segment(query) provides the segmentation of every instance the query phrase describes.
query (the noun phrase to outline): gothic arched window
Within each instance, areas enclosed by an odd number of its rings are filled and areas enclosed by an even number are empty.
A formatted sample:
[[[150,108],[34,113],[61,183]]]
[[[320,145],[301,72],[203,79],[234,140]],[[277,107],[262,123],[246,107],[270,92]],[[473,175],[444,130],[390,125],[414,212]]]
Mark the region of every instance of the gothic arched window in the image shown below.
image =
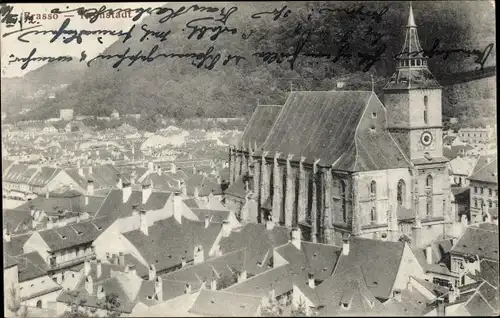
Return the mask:
[[[427,124],[428,124],[428,96],[424,96],[424,114],[423,112],[424,119],[424,123]]]
[[[397,185],[397,202],[399,206],[405,205],[404,204],[405,200],[405,195],[406,191],[405,188],[405,184],[404,180],[400,179]]]
[[[376,183],[373,179],[373,181],[371,181],[370,186],[370,195],[372,196],[376,196]]]
[[[427,188],[431,188],[432,190],[433,184],[433,179],[431,175],[428,175],[426,179],[426,186]]]
[[[372,207],[370,212],[371,220],[372,223],[376,223],[377,218],[376,213],[376,208],[374,207]]]
[[[430,198],[428,198],[426,205],[426,212],[427,216],[430,216],[432,213],[432,199]]]
[[[341,196],[342,212],[343,222],[347,222],[347,208],[346,185],[344,181],[343,180],[340,182],[341,190]]]

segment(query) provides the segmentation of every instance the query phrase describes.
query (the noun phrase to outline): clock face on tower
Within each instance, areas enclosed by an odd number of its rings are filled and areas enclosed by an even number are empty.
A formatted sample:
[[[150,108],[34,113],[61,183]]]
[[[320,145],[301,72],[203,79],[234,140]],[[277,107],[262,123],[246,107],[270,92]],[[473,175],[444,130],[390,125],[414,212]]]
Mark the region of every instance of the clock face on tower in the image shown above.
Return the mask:
[[[421,142],[424,146],[428,146],[431,145],[433,138],[432,134],[430,132],[426,131],[422,133],[421,138]]]

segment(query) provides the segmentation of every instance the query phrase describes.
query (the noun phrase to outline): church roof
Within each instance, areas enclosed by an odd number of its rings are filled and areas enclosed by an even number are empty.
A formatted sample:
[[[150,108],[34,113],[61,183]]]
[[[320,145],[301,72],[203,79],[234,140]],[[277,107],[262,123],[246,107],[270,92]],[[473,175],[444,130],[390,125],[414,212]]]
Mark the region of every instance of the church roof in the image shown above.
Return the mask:
[[[249,143],[252,148],[255,146],[259,148],[263,144],[276,119],[283,107],[282,105],[258,105],[248,123],[246,127],[240,142],[244,147],[248,147]]]
[[[320,166],[333,166],[334,169],[348,171],[359,171],[378,170],[408,166],[403,155],[389,133],[385,128],[385,109],[376,95],[370,91],[300,91],[291,93],[264,144],[263,149],[269,152],[269,156],[274,156],[275,152],[283,153],[283,158],[289,154],[294,154],[293,160],[298,160],[304,156],[306,162],[311,163],[318,159]],[[376,119],[369,118],[372,114],[365,114],[368,107],[382,111]],[[374,132],[370,131],[368,124],[372,121],[381,127]]]

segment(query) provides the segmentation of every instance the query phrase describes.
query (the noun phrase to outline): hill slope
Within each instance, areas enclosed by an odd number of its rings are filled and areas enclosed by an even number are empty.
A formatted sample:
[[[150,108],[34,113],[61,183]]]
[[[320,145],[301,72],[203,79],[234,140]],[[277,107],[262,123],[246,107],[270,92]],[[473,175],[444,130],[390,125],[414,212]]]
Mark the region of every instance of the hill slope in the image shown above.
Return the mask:
[[[175,22],[159,23],[157,16],[148,16],[134,30],[133,37],[125,43],[117,41],[102,54],[121,54],[129,48],[131,55],[141,51],[146,56],[156,44],[160,53],[177,53],[204,52],[213,45],[214,51],[245,55],[247,60],[239,65],[218,66],[211,70],[194,67],[189,59],[160,58],[148,63],[140,61],[127,67],[128,60],[116,69],[111,66],[118,59],[96,60],[83,75],[54,99],[48,101],[30,116],[44,118],[54,116],[60,108],[73,107],[79,114],[109,115],[114,108],[123,113],[141,113],[152,121],[159,113],[168,117],[214,116],[229,117],[249,114],[253,111],[258,98],[262,104],[284,104],[292,80],[294,88],[302,90],[331,90],[339,78],[358,83],[360,89],[369,89],[371,73],[375,76],[378,91],[396,67],[392,58],[402,46],[408,11],[408,2],[359,2],[365,12],[372,10],[382,11],[385,5],[390,6],[379,22],[368,16],[349,14],[339,9],[356,6],[355,2],[343,3],[326,1],[313,3],[296,2],[282,3],[203,3],[204,6],[229,7],[233,5],[239,9],[228,19],[226,27],[238,29],[236,34],[224,33],[212,42],[209,31],[202,39],[188,38],[187,23],[196,18],[219,15],[192,12],[175,18]],[[494,40],[494,13],[488,1],[455,2],[419,2],[412,4],[423,48],[430,48],[437,38],[444,48],[482,48]],[[292,71],[288,62],[267,64],[252,56],[252,52],[292,52],[297,46],[298,36],[293,31],[302,32],[310,26],[314,32],[302,51],[317,54],[328,52],[335,56],[342,44],[347,42],[349,55],[336,62],[332,59],[299,56]],[[474,57],[461,54],[452,54],[444,60],[442,55],[433,57],[429,64],[436,76],[475,68]],[[359,52],[371,52],[384,43],[388,46],[369,72],[363,72],[364,64],[360,62]],[[282,16],[275,21],[268,15],[258,19],[249,18],[253,13],[282,8],[286,4],[293,12],[286,18]],[[140,28],[146,24],[148,30],[171,31],[166,41],[141,39],[144,33]],[[339,11],[329,14],[314,14],[308,19],[309,12],[317,12],[319,7]],[[343,43],[339,37],[353,30],[350,38]],[[374,44],[375,31],[383,36]],[[246,40],[241,37],[251,31],[252,35]],[[494,63],[495,49],[488,61]]]

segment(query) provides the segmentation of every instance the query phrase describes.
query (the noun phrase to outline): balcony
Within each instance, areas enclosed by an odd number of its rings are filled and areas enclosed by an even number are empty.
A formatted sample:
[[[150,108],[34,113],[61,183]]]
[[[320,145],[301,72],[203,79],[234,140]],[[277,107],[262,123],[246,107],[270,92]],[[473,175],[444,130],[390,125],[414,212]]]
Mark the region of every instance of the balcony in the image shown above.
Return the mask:
[[[54,271],[73,266],[80,264],[85,262],[86,259],[94,259],[96,258],[96,254],[95,252],[91,252],[91,253],[66,261],[57,263],[53,265],[49,263],[49,271]]]

